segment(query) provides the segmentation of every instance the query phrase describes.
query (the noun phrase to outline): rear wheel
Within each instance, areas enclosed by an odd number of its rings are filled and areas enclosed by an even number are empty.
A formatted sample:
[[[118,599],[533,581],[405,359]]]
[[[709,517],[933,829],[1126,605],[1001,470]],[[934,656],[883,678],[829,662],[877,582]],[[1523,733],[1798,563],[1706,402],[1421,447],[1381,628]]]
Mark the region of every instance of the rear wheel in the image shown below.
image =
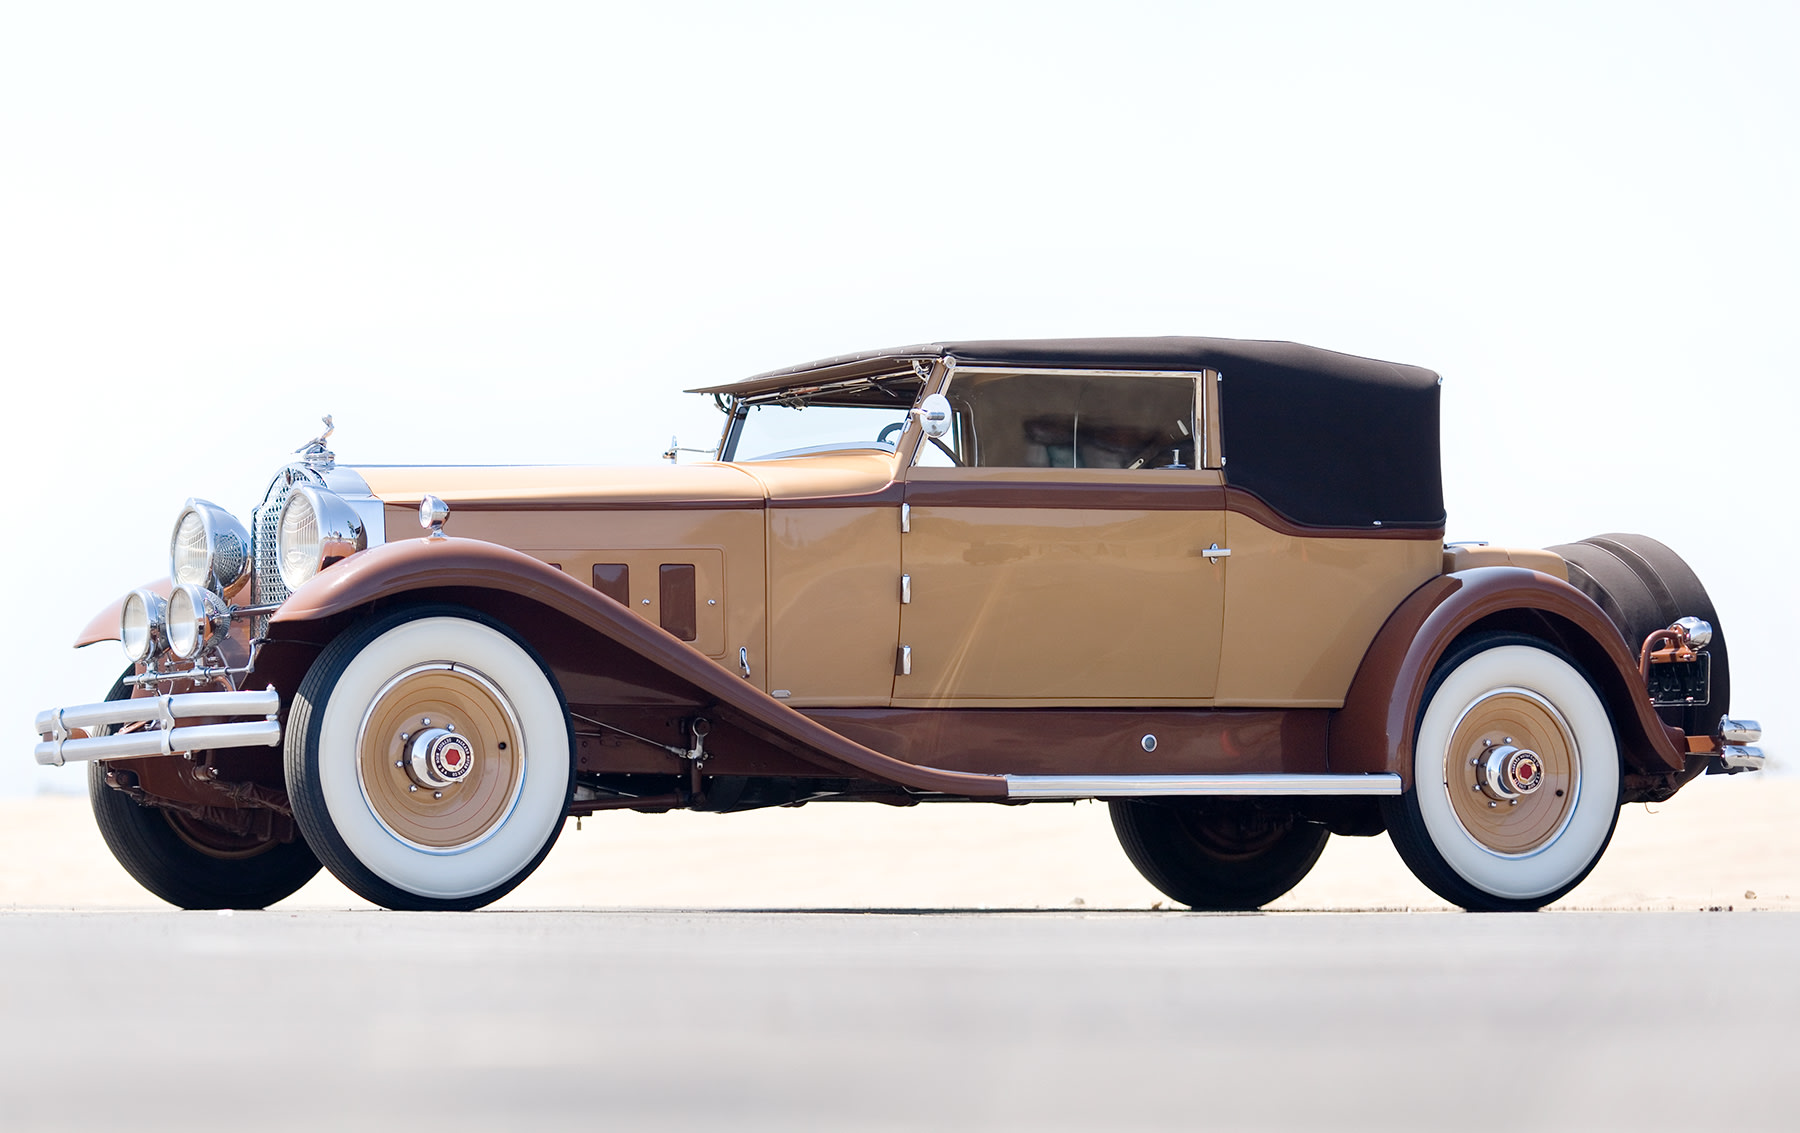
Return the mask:
[[[1114,829],[1126,854],[1140,873],[1165,895],[1197,910],[1255,910],[1289,891],[1312,869],[1330,836],[1325,826],[1302,821],[1291,812],[1233,800],[1152,802],[1123,800],[1109,803]]]
[[[1412,786],[1402,795],[1381,800],[1391,837],[1403,859],[1422,882],[1444,899],[1474,911],[1533,910],[1555,901],[1581,883],[1609,843],[1618,813],[1621,777],[1618,751],[1608,710],[1584,673],[1571,660],[1537,640],[1513,634],[1485,634],[1466,641],[1439,662],[1414,731]]]
[[[498,899],[530,875],[557,840],[573,789],[573,739],[566,707],[549,671],[536,654],[499,624],[465,608],[441,606],[408,609],[348,630],[321,653],[296,695],[285,740],[286,771],[296,819],[325,864],[348,887],[373,902],[395,909],[473,909]]]
[[[94,761],[88,768],[89,797],[99,830],[110,851],[129,874],[155,896],[184,909],[261,909],[296,892],[319,871],[320,863],[303,841],[281,842],[237,834],[172,810],[145,804],[107,783],[108,765]],[[106,700],[128,699],[132,689],[121,680],[110,690]],[[120,770],[129,770],[130,761],[119,761]]]

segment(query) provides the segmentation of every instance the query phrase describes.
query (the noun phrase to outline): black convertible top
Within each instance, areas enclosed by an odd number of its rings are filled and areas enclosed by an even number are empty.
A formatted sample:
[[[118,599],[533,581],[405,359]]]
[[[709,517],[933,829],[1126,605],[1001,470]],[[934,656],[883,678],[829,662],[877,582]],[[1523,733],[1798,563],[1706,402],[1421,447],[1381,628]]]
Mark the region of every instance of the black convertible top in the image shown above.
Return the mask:
[[[953,356],[959,365],[1135,370],[1214,370],[1220,374],[1221,421],[1226,482],[1256,495],[1297,524],[1334,527],[1442,529],[1445,521],[1441,484],[1437,374],[1427,369],[1350,355],[1290,342],[1191,337],[946,341],[845,355],[769,372],[738,382],[689,391],[741,397],[903,369],[913,361]]]

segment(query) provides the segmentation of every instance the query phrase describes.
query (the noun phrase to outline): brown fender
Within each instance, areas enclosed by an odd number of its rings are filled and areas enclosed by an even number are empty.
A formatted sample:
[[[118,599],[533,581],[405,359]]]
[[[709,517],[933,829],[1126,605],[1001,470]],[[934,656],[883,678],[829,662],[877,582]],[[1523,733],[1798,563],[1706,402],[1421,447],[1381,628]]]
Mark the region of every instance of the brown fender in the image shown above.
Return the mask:
[[[73,647],[78,648],[104,641],[120,639],[120,625],[125,599],[130,596],[128,591],[94,616],[78,635]],[[151,590],[166,600],[172,592],[173,584],[169,578],[164,577],[143,584],[139,589]]]
[[[271,618],[271,628],[299,629],[305,624],[349,613],[370,603],[415,592],[492,591],[531,602],[570,619],[630,651],[645,664],[693,690],[699,701],[715,703],[753,729],[775,734],[815,758],[866,777],[922,790],[971,797],[1006,797],[1004,777],[924,767],[893,758],[856,743],[793,710],[602,593],[525,554],[497,544],[467,538],[408,539],[360,552],[318,574],[295,592]],[[514,630],[530,640],[532,626],[513,625]]]
[[[1505,629],[1542,638],[1573,656],[1595,682],[1609,708],[1625,760],[1639,771],[1658,775],[1681,771],[1687,762],[1684,734],[1663,724],[1651,707],[1632,652],[1600,606],[1568,583],[1543,573],[1516,567],[1483,567],[1441,576],[1414,591],[1391,615],[1368,650],[1349,688],[1344,707],[1332,714],[1328,760],[1333,773],[1395,772],[1410,786],[1412,771],[1412,735],[1425,691],[1439,659],[1457,638],[1473,629]]]

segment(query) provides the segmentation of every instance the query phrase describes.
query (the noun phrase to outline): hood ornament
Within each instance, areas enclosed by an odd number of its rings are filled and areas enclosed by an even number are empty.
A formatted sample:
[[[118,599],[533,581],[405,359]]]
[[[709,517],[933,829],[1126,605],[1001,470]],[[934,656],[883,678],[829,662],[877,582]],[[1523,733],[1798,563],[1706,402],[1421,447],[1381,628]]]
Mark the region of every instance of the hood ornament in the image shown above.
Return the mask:
[[[326,442],[335,430],[332,416],[328,414],[320,418],[325,428],[321,434],[294,450],[309,468],[321,472],[331,471],[335,466],[335,455],[326,446]]]

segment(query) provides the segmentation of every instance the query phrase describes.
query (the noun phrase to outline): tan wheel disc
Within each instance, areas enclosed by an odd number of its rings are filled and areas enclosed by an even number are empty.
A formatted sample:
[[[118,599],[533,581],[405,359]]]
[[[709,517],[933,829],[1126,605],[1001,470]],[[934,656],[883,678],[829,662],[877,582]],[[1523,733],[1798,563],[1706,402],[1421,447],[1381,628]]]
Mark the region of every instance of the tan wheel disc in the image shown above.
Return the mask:
[[[383,686],[366,714],[358,739],[359,781],[372,811],[389,831],[404,841],[430,850],[472,846],[494,830],[511,810],[523,785],[525,753],[515,713],[498,687],[477,671],[462,665],[434,663],[408,669]],[[471,766],[459,781],[434,786],[417,778],[409,766],[409,741],[426,729],[448,729],[467,741]]]
[[[1550,703],[1524,689],[1498,689],[1482,697],[1467,709],[1455,727],[1445,755],[1445,783],[1452,807],[1463,828],[1483,847],[1498,854],[1524,855],[1544,845],[1562,831],[1574,809],[1580,784],[1579,756],[1570,727]],[[1537,753],[1541,764],[1541,781],[1536,790],[1509,800],[1484,790],[1480,765],[1489,749],[1504,744]]]

